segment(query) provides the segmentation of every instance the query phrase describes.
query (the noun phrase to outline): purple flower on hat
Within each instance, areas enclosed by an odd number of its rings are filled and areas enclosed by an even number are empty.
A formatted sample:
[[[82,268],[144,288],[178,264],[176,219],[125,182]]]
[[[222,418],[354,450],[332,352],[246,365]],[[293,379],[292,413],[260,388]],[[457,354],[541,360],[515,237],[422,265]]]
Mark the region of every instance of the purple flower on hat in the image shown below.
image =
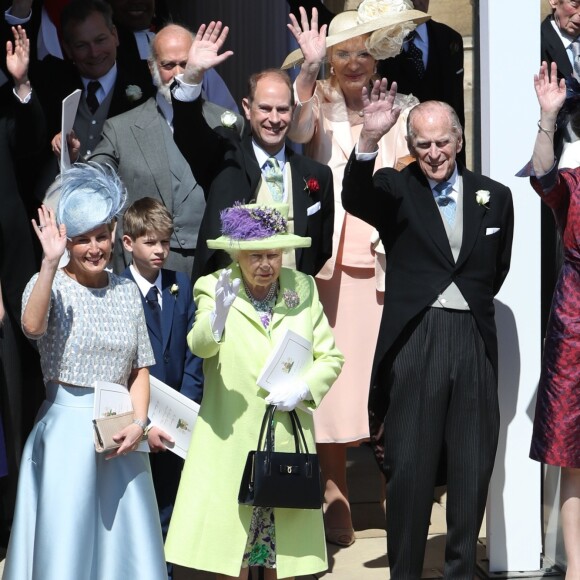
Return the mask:
[[[259,207],[249,208],[237,202],[233,207],[224,210],[220,212],[221,225],[221,231],[223,235],[237,241],[246,240],[255,240],[267,238],[279,234],[287,234],[287,222],[279,211],[273,208],[265,207]]]

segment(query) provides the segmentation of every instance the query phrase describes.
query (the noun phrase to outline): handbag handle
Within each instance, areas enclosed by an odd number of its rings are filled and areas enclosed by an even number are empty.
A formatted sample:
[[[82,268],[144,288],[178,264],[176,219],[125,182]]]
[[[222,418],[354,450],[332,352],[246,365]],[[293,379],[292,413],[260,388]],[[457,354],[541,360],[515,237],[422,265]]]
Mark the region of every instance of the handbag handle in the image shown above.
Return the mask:
[[[273,451],[272,446],[272,434],[274,423],[274,416],[276,409],[276,405],[269,405],[265,411],[261,426],[257,449],[262,449],[267,453],[266,464],[266,470],[269,474],[270,468],[270,455]],[[302,442],[304,453],[308,458],[309,451],[299,418],[295,411],[290,411],[289,413],[292,425],[296,454],[300,453],[300,442]],[[307,466],[311,463],[307,460]],[[309,471],[308,476],[312,475]],[[263,440],[264,434],[266,438]]]
[[[276,409],[276,405],[269,405],[266,410],[261,425],[257,449],[261,449],[265,451],[272,451],[272,433],[274,425],[274,416]],[[302,446],[304,453],[309,454],[309,451],[299,418],[294,410],[289,412],[292,425],[293,433],[295,444],[295,452],[300,454],[300,442],[302,442]],[[264,432],[266,437],[264,441]]]

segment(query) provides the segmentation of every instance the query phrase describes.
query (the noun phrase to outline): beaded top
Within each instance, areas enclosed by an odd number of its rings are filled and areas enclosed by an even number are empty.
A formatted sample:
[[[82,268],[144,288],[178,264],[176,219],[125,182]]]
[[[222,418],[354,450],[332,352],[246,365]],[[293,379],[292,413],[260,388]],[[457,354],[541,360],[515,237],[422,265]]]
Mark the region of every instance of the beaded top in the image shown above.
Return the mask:
[[[137,285],[131,281],[109,273],[109,284],[103,288],[88,288],[78,283],[61,270],[57,270],[52,286],[47,331],[40,337],[30,337],[37,339],[44,381],[56,381],[84,387],[93,387],[96,380],[107,381],[126,385],[132,368],[152,366],[155,362],[149,339]],[[38,274],[35,274],[29,282],[23,296],[23,310],[27,303]]]

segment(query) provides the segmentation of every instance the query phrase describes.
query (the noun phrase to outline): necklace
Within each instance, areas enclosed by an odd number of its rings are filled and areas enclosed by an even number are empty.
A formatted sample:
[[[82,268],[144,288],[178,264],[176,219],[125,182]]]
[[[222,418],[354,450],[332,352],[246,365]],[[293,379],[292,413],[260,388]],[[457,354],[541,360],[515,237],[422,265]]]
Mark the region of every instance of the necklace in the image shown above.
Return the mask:
[[[273,306],[277,295],[278,287],[278,281],[273,282],[270,287],[266,296],[262,299],[258,299],[254,297],[244,280],[243,282],[245,291],[248,298],[251,303],[255,309],[259,312],[266,312],[270,310]]]
[[[244,288],[247,296],[250,302],[258,314],[261,322],[264,328],[268,328],[272,318],[273,310],[276,301],[278,290],[278,280],[272,283],[268,292],[264,299],[257,299],[253,296],[246,283],[243,279]]]

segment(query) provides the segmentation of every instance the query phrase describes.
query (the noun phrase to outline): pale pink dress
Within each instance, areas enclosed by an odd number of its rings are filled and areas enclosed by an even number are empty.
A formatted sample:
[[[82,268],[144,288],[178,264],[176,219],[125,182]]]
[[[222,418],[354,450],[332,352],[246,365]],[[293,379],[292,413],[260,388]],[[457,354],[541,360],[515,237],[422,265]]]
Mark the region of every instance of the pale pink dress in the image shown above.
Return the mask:
[[[384,283],[384,252],[374,229],[364,222],[345,212],[341,202],[342,180],[345,166],[360,134],[362,118],[354,116],[349,117],[342,92],[328,81],[318,81],[314,96],[307,102],[298,104],[289,137],[296,142],[305,144],[305,153],[310,157],[329,166],[333,173],[335,201],[335,217],[332,258],[326,263],[316,279],[321,300],[333,331],[337,345],[346,358],[342,373],[314,414],[315,434],[317,443],[353,443],[369,437],[367,405],[371,369],[382,311]],[[397,160],[409,154],[405,138],[407,113],[418,100],[399,94],[398,99],[403,111],[397,123],[380,142],[374,169],[395,166]]]

